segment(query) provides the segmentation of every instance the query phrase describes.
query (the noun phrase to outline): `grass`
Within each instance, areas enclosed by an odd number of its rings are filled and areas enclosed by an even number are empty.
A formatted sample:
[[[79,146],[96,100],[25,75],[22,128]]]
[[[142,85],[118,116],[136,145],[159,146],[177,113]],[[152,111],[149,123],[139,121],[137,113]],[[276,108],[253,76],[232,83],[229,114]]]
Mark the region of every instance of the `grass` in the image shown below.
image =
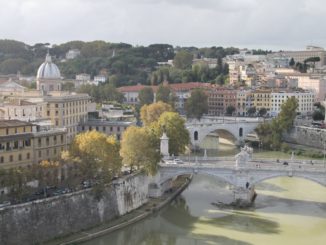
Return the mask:
[[[266,158],[283,159],[290,159],[292,155],[292,153],[287,153],[280,151],[262,151],[260,152],[254,152],[253,155],[254,158]],[[314,157],[299,155],[294,154],[294,159],[306,160],[315,159],[322,159],[319,157]]]

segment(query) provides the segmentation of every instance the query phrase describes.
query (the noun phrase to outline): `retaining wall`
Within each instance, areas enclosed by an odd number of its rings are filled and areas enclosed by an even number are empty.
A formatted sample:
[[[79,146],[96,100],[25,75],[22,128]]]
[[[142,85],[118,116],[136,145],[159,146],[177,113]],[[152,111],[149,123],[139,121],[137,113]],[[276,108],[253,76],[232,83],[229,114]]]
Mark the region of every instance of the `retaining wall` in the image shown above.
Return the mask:
[[[100,200],[96,199],[93,190],[90,189],[64,195],[31,202],[7,207],[0,209],[0,244],[13,245],[22,244],[26,245],[35,244],[61,236],[67,235],[75,232],[90,228],[113,219],[130,211],[139,207],[148,201],[148,180],[147,176],[141,175],[135,175],[119,180],[114,184],[106,187]]]

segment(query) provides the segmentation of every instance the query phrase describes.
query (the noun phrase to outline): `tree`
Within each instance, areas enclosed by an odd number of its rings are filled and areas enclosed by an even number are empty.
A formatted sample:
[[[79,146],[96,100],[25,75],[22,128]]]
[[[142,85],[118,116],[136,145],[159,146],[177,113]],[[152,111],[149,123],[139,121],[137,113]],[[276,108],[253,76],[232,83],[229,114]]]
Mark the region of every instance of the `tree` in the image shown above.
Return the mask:
[[[281,111],[277,117],[270,122],[266,122],[260,125],[255,129],[263,145],[263,147],[267,149],[278,150],[282,147],[282,134],[293,126],[293,122],[296,116],[296,110],[298,106],[297,101],[295,97],[290,97],[286,102],[281,105]]]
[[[62,90],[67,91],[73,91],[75,87],[74,83],[70,82],[67,82],[62,85]]]
[[[164,129],[169,139],[169,153],[175,155],[179,155],[180,153],[184,153],[185,150],[190,141],[189,133],[185,126],[185,121],[178,113],[172,112],[164,112],[156,122],[152,123],[149,127],[148,131],[154,133],[156,138],[159,142],[160,137],[162,136]]]
[[[254,107],[250,107],[249,109],[248,107],[247,114],[250,116],[254,116],[256,112],[256,108]]]
[[[260,108],[258,113],[260,117],[262,117],[266,115],[267,113],[267,109],[263,107],[261,108]]]
[[[140,91],[138,96],[141,107],[142,106],[144,105],[153,103],[154,99],[154,95],[153,91],[151,87],[146,87],[141,90]]]
[[[165,103],[169,103],[171,91],[169,87],[168,86],[164,86],[161,84],[158,88],[157,92],[156,93],[156,101],[161,101]]]
[[[194,117],[200,120],[200,119],[204,114],[208,112],[208,97],[203,90],[199,89],[192,90],[190,98],[186,101],[185,110],[186,108],[186,113],[188,118]]]
[[[296,109],[297,111],[298,106],[298,102],[296,98],[294,97],[290,97],[292,98],[288,98],[286,102],[281,105],[281,111],[278,116],[279,121],[281,129],[284,130],[289,130],[293,125],[294,120],[297,114]]]
[[[109,137],[102,133],[98,132],[94,130],[79,134],[75,137],[73,142],[69,151],[71,158],[78,162],[78,166],[81,172],[81,175],[86,179],[92,179],[99,175],[101,180],[110,180],[112,176],[116,174],[120,170],[121,166],[121,159],[119,155],[119,145],[113,136],[109,136]]]
[[[179,69],[186,69],[191,68],[193,57],[193,55],[189,52],[184,50],[180,50],[175,56],[173,62],[174,66]]]
[[[325,116],[325,107],[319,102],[318,102],[313,105],[317,107],[316,108],[313,113],[312,116],[313,120],[324,120]]]
[[[160,101],[159,102],[148,105],[144,105],[141,109],[140,114],[141,119],[144,125],[147,126],[154,122],[158,120],[163,113],[169,111],[173,111],[172,107],[168,104],[167,104]]]
[[[236,109],[234,106],[230,105],[226,108],[226,115],[228,115],[232,116]]]
[[[295,63],[295,62],[293,58],[292,57],[289,63],[289,66],[292,67],[294,67]]]
[[[120,156],[121,154],[123,164],[130,166],[131,170],[132,170],[134,166],[145,170],[148,175],[153,175],[157,172],[158,164],[161,159],[160,153],[158,147],[158,142],[156,138],[155,140],[154,134],[149,133],[145,128],[141,128],[133,126],[131,126],[124,131],[121,143]]]

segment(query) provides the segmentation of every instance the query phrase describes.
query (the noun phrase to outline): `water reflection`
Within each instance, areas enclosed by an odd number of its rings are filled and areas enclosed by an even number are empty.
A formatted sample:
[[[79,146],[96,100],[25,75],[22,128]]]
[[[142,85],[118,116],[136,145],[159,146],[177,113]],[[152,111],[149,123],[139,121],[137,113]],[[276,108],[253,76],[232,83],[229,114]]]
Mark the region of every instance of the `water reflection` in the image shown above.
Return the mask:
[[[227,185],[212,177],[198,175],[180,197],[159,213],[152,217],[103,237],[84,243],[88,245],[105,245],[109,244],[120,245],[201,245],[212,244],[235,245],[264,245],[287,244],[304,245],[308,244],[323,245],[326,240],[326,188],[319,185],[302,179],[280,178],[267,181],[257,186],[258,196],[255,207],[250,211],[226,209],[219,209],[211,205],[212,202],[223,201],[230,201],[232,194]]]

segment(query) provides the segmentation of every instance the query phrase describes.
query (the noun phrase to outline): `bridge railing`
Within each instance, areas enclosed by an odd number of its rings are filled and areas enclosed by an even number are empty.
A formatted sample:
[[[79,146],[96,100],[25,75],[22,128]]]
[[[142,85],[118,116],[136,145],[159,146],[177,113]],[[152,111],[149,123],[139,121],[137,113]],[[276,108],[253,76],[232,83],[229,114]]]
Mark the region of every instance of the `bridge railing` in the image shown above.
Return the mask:
[[[237,169],[233,163],[231,163],[227,164],[222,162],[208,163],[208,162],[203,163],[199,162],[198,163],[190,162],[186,162],[182,164],[161,164],[161,166],[165,167],[169,167],[177,169],[182,168],[206,168],[210,169],[210,168],[234,170],[236,169],[253,170],[257,171],[261,170],[284,171],[308,172],[325,173],[326,173],[326,168],[325,168],[321,166],[318,167],[316,166],[296,164],[287,165],[270,163],[266,163],[257,164],[253,162],[249,162],[246,167],[238,168]]]
[[[299,159],[285,159],[281,158],[277,159],[267,158],[260,158],[253,156],[251,160],[248,161],[253,162],[261,163],[259,162],[268,163],[283,163],[287,162],[288,163],[307,164],[312,165],[316,164],[319,165],[323,165],[325,162],[323,160],[319,160]],[[178,158],[184,161],[189,162],[195,162],[210,161],[208,162],[215,161],[219,162],[222,161],[234,161],[235,163],[235,157],[233,156],[220,157],[202,156],[180,156],[176,158]]]

